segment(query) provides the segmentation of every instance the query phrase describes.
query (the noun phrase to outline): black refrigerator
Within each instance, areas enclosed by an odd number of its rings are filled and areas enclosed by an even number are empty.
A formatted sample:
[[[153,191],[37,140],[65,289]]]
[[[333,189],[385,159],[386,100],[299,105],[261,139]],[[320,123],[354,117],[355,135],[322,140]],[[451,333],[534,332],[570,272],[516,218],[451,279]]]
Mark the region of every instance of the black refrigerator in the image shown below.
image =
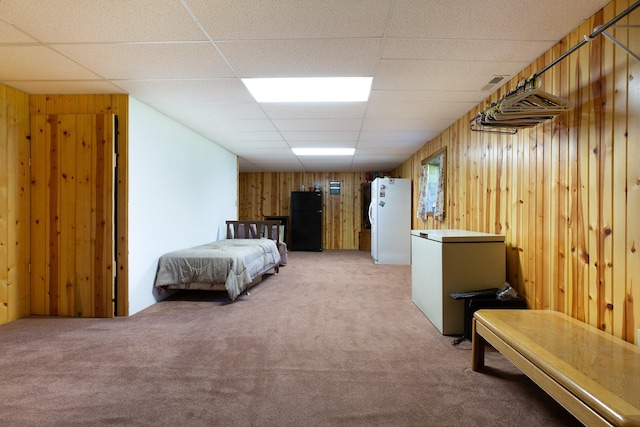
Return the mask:
[[[323,222],[322,201],[322,192],[310,192],[294,191],[291,195],[291,244],[290,249],[294,251],[322,251],[322,226]]]

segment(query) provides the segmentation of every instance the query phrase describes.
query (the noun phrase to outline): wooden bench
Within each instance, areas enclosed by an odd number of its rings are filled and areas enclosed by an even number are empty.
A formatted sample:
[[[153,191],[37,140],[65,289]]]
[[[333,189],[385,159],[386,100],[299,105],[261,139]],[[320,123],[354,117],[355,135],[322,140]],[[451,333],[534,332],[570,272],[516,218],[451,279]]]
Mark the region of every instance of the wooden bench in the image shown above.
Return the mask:
[[[640,348],[561,313],[545,310],[480,310],[475,313],[472,325],[473,332],[472,347],[472,368],[475,372],[484,366],[485,344],[489,343],[583,423],[588,426],[605,425],[640,426]]]

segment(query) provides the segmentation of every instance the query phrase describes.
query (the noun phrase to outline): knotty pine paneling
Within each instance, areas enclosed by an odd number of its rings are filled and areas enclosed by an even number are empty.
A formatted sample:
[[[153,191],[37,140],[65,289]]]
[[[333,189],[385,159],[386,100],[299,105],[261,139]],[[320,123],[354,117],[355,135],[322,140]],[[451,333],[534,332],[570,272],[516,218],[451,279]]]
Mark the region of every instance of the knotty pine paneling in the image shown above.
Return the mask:
[[[615,151],[626,152],[626,158],[619,152],[614,159],[614,170],[617,177],[623,167],[627,173],[614,181],[614,188],[616,204],[614,210],[615,218],[621,220],[621,230],[616,226],[614,234],[621,243],[617,246],[615,264],[622,263],[627,267],[622,271],[614,275],[617,292],[614,292],[614,303],[624,304],[625,308],[615,319],[620,318],[625,329],[623,333],[627,337],[635,336],[640,322],[640,255],[637,250],[640,244],[640,171],[640,119],[640,63],[617,51],[615,55],[622,55],[628,66],[628,72],[624,74],[624,66],[617,66],[615,72],[616,104],[619,108],[615,111],[614,140],[624,149]],[[640,38],[637,29],[628,29],[614,30],[614,34],[624,39],[633,52],[640,53]],[[640,25],[640,13],[637,9],[626,21],[630,25]],[[615,159],[620,157],[624,158],[616,163]],[[624,101],[625,94],[627,99],[626,109]],[[625,283],[623,292],[620,283]],[[623,132],[625,124],[628,132]],[[621,244],[624,238],[625,244]]]
[[[31,263],[31,314],[88,317],[111,317],[113,313],[112,299],[113,289],[113,199],[114,173],[113,164],[114,118],[112,114],[63,114],[59,115],[31,115],[32,136],[31,217],[32,246]]]
[[[637,253],[640,236],[640,118],[640,64],[601,35],[543,74],[542,89],[570,100],[575,105],[571,111],[528,130],[521,130],[515,135],[501,135],[469,131],[469,122],[475,114],[513,87],[523,78],[537,72],[568,49],[576,45],[597,26],[606,23],[632,3],[624,0],[613,2],[585,22],[503,87],[437,137],[430,141],[391,174],[418,181],[421,160],[447,146],[447,184],[446,215],[443,222],[413,218],[413,229],[456,228],[504,234],[506,240],[507,280],[526,298],[530,308],[560,311],[633,343],[640,324],[640,259]],[[610,31],[636,52],[640,52],[640,29],[618,28]],[[640,11],[636,10],[618,24],[640,24]],[[413,210],[417,209],[417,188],[414,188]]]
[[[29,179],[28,170],[29,148],[28,138],[29,118],[29,98],[27,94],[0,84],[0,325],[29,314],[29,278],[28,267],[30,234],[29,233]]]
[[[290,196],[292,191],[300,191],[302,185],[308,190],[319,182],[323,195],[323,249],[358,249],[359,245],[358,241],[361,222],[361,203],[360,184],[365,181],[365,173],[313,173],[291,172],[275,172],[271,173],[239,173],[239,220],[263,219],[265,215],[290,216]],[[341,181],[341,195],[329,195],[329,181]]]
[[[127,224],[128,188],[127,184],[128,168],[128,95],[96,94],[98,95],[29,95],[29,114],[34,115],[73,114],[114,114],[118,120],[117,146],[118,150],[118,165],[117,172],[118,194],[116,217],[117,229],[116,241],[117,259],[117,290],[116,311],[118,315],[128,315],[128,278],[127,271],[128,255]]]

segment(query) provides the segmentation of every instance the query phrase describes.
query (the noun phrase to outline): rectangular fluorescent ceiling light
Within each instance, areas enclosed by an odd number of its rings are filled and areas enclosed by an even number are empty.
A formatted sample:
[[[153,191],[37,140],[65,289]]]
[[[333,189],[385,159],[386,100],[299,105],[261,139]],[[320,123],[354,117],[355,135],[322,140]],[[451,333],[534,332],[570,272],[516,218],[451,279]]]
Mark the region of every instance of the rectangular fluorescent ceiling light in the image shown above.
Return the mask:
[[[343,155],[345,156],[354,155],[355,151],[355,148],[292,148],[293,153],[298,156],[303,155],[328,156]]]
[[[257,102],[271,103],[278,102],[363,102],[368,100],[373,77],[313,77],[309,78],[246,78],[241,80]]]

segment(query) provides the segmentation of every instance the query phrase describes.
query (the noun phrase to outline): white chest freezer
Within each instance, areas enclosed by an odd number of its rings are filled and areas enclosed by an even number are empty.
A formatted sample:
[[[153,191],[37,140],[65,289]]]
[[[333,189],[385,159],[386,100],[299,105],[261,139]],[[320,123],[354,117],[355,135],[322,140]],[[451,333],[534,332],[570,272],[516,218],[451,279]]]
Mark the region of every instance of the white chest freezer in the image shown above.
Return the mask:
[[[445,335],[461,335],[464,330],[464,301],[450,298],[450,293],[503,287],[506,277],[506,255],[503,235],[460,230],[411,230],[412,300],[438,330]]]

